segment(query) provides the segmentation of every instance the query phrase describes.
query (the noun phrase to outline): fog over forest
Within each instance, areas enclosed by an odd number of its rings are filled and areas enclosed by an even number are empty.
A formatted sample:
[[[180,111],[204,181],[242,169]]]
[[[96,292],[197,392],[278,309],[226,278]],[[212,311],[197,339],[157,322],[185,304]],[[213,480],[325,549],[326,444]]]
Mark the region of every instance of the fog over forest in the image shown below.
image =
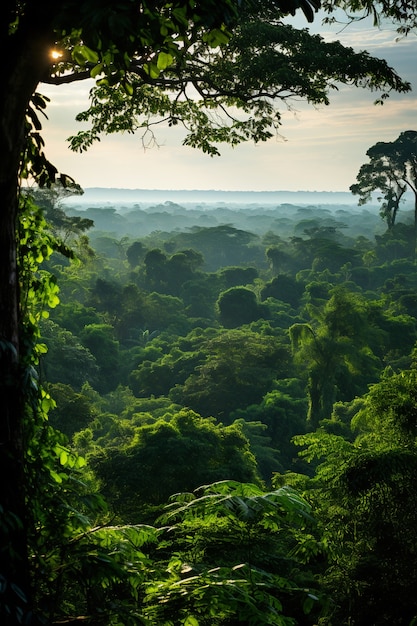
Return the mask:
[[[95,223],[89,234],[92,243],[104,235],[116,238],[149,236],[153,233],[164,234],[227,225],[261,236],[269,231],[285,239],[294,236],[304,236],[307,231],[320,227],[334,229],[338,234],[338,244],[349,245],[353,237],[364,236],[372,240],[375,235],[382,235],[387,228],[380,216],[380,208],[376,195],[372,203],[358,207],[358,197],[346,192],[307,192],[303,191],[249,192],[202,190],[162,190],[87,188],[81,196],[71,196],[63,201],[63,206],[69,216],[87,217]],[[401,206],[398,220],[406,224],[413,223],[413,208],[411,198],[407,197]]]

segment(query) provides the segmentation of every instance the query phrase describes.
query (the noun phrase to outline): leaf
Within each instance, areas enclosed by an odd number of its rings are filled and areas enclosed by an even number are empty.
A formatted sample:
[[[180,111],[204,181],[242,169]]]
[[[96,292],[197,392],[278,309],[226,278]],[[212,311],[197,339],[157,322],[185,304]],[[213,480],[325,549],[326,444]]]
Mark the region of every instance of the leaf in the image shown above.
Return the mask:
[[[99,63],[93,67],[90,73],[91,78],[95,78],[100,75],[103,71],[103,67],[104,67],[102,63]]]
[[[75,46],[72,52],[72,55],[75,61],[81,65],[85,65],[87,62],[97,64],[99,58],[97,53],[91,49],[84,45]]]
[[[56,472],[54,470],[50,469],[50,474],[53,479],[56,483],[61,484],[62,482],[62,476]]]
[[[157,62],[157,66],[160,71],[162,71],[172,64],[173,60],[173,58],[171,54],[161,51],[158,56]]]
[[[60,454],[59,460],[61,465],[64,466],[67,464],[68,460],[68,454],[66,450],[62,450]]]
[[[159,77],[160,71],[158,67],[154,62],[149,62],[151,63],[145,63],[143,67],[145,71],[150,77],[150,78],[155,79]]]
[[[204,41],[209,44],[210,47],[215,48],[219,46],[227,44],[229,41],[230,37],[228,33],[222,30],[218,29],[214,29],[202,37]]]
[[[86,466],[86,462],[87,463],[85,458],[81,456],[77,456],[75,460],[75,468],[78,469],[79,469]]]

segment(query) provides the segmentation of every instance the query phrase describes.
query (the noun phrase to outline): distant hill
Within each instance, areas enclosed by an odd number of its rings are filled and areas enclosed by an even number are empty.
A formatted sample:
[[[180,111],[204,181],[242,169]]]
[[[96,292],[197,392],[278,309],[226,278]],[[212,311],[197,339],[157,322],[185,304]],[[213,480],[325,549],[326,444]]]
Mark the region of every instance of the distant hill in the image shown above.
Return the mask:
[[[349,192],[303,191],[233,191],[211,190],[170,190],[136,189],[102,188],[85,188],[83,196],[67,199],[69,204],[99,204],[103,206],[107,204],[149,204],[165,202],[186,203],[206,203],[210,205],[214,203],[261,204],[274,204],[278,205],[287,203],[298,205],[357,205],[357,198]]]

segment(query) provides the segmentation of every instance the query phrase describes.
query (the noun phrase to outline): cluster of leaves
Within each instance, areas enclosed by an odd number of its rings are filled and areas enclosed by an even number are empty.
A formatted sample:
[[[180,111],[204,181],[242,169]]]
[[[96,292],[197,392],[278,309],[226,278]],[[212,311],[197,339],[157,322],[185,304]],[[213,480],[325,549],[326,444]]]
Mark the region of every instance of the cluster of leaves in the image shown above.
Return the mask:
[[[296,444],[302,448],[301,456],[315,467],[313,479],[298,475],[287,476],[277,475],[275,481],[278,486],[285,479],[302,491],[312,505],[323,533],[323,540],[328,550],[329,564],[322,578],[322,584],[335,602],[333,616],[325,619],[323,623],[348,623],[348,618],[361,625],[376,623],[388,617],[393,624],[411,624],[417,613],[416,601],[408,592],[414,584],[415,536],[415,505],[417,495],[413,478],[417,460],[415,449],[415,370],[411,369],[395,374],[389,369],[363,398],[346,405],[345,428],[341,428],[341,406],[335,407],[331,420],[324,420],[317,431],[295,437]],[[397,610],[397,599],[401,601],[401,608]]]
[[[104,133],[142,131],[142,141],[146,147],[156,142],[153,127],[163,122],[170,126],[180,124],[187,130],[183,144],[200,149],[212,156],[220,154],[218,144],[225,143],[234,146],[249,140],[256,142],[265,141],[278,133],[281,116],[274,102],[279,99],[284,103],[300,97],[314,104],[329,104],[329,90],[337,88],[338,82],[371,89],[383,89],[382,100],[393,90],[401,92],[410,90],[409,84],[401,80],[385,61],[373,58],[366,52],[358,53],[338,42],[328,43],[321,37],[273,19],[270,10],[263,10],[248,17],[236,28],[224,54],[212,50],[214,42],[204,39],[189,52],[184,52],[180,62],[175,62],[172,55],[159,53],[156,63],[151,64],[149,77],[133,70],[128,71],[123,83],[128,81],[129,89],[117,89],[105,79],[90,91],[91,107],[77,116],[78,121],[91,122],[91,128],[69,138],[71,149],[83,152]]]

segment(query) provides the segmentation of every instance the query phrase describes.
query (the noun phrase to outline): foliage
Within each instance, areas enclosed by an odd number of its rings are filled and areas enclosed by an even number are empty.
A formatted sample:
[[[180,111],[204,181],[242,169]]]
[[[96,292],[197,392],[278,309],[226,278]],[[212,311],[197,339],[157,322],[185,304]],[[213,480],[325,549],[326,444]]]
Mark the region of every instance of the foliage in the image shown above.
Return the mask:
[[[46,348],[45,354],[41,357],[41,371],[46,380],[50,383],[54,383],[58,382],[71,385],[74,388],[79,390],[86,381],[95,384],[98,377],[99,369],[95,358],[89,349],[84,346],[71,332],[63,329],[52,321],[53,320],[43,320],[40,327],[42,339]]]
[[[268,317],[268,310],[266,306],[258,304],[255,292],[245,287],[233,287],[221,293],[217,302],[220,321],[225,328],[235,328],[254,321],[262,317]]]
[[[383,195],[379,200],[383,200],[380,211],[381,216],[387,223],[388,229],[392,229],[396,222],[397,214],[403,197],[407,190],[411,190],[415,198],[415,207],[414,228],[417,229],[417,131],[409,130],[401,133],[399,137],[392,142],[379,142],[369,148],[366,154],[370,159],[369,163],[362,165],[357,176],[357,183],[350,187],[351,192],[360,196],[359,204],[363,204],[371,200],[373,192],[379,190]]]
[[[56,450],[48,463],[61,483],[48,481],[48,514],[36,511],[46,530],[33,544],[33,561],[43,558],[36,602],[40,610],[56,621],[67,621],[82,615],[96,623],[203,623],[305,623],[342,624],[349,618],[373,624],[382,614],[397,619],[386,606],[398,595],[407,616],[415,614],[407,580],[412,582],[413,528],[414,417],[414,373],[388,373],[364,398],[331,404],[321,430],[306,435],[306,365],[312,346],[306,345],[303,358],[291,360],[288,327],[309,324],[323,343],[330,341],[339,400],[350,400],[375,379],[384,362],[401,363],[415,340],[415,319],[402,311],[399,294],[411,293],[415,284],[412,263],[404,261],[374,267],[375,291],[368,295],[340,274],[318,269],[278,281],[286,289],[298,288],[294,308],[270,296],[270,320],[259,319],[240,329],[221,329],[206,317],[206,327],[197,327],[184,306],[185,289],[177,296],[148,291],[142,281],[146,252],[135,269],[139,284],[133,284],[129,260],[112,256],[112,244],[98,265],[94,259],[86,272],[81,266],[55,265],[65,286],[69,276],[77,276],[77,292],[84,297],[74,308],[66,290],[67,303],[42,323],[44,341],[50,344],[50,354],[41,355],[45,364],[55,351],[56,382],[47,386],[59,406],[48,400],[50,423],[58,425],[70,439],[41,428],[42,440]],[[269,485],[272,472],[275,487],[291,484],[302,492],[313,508],[317,524],[298,532],[297,519],[273,533],[259,527],[259,521],[225,518],[206,507],[224,506],[215,486],[176,499],[178,508],[191,507],[151,527],[169,495],[225,478],[256,482],[263,493],[259,476]],[[81,359],[76,371],[67,371],[69,360],[60,360],[58,346],[74,347],[81,358],[89,345],[104,368],[113,363],[109,379],[82,385]],[[209,274],[200,267],[193,277],[194,284],[209,284],[212,303],[225,290],[227,277],[249,276],[244,267]],[[260,266],[250,286],[252,295],[262,293],[270,278]],[[152,310],[169,324],[169,332],[142,326]],[[363,343],[374,355],[366,369],[357,353]],[[78,467],[71,445],[88,459],[89,467]],[[99,491],[107,496],[114,525],[110,525]],[[307,450],[297,459],[292,437]],[[161,258],[167,263],[176,253],[169,246]],[[41,468],[37,491],[47,488]],[[201,495],[205,510],[191,506]],[[321,605],[323,591],[333,602]],[[398,558],[388,552],[395,542]],[[137,327],[130,335],[122,329]],[[127,240],[119,250],[128,250]],[[301,562],[309,553],[310,563]],[[34,265],[32,278],[39,276]]]
[[[376,370],[376,359],[371,348],[375,331],[372,326],[366,303],[357,296],[342,289],[334,289],[330,300],[321,308],[310,305],[308,309],[312,318],[312,324],[298,323],[291,326],[289,331],[296,358],[306,363],[308,368],[308,391],[309,403],[308,418],[315,428],[321,419],[330,417],[333,404],[337,399],[338,385],[343,394],[343,385],[349,395],[353,396],[348,382],[363,374],[364,368],[372,376]]]
[[[417,26],[417,12],[414,0],[409,0],[399,3],[392,3],[387,0],[381,0],[377,2],[372,2],[372,0],[326,0],[323,3],[324,10],[330,14],[340,7],[346,12],[346,16],[349,22],[362,19],[363,17],[372,16],[375,27],[380,25],[383,20],[387,19],[397,25],[398,32],[402,35],[406,35],[413,32]],[[335,21],[336,17],[329,17],[326,21]]]
[[[372,386],[352,420],[352,426],[359,434],[352,443],[338,435],[327,433],[322,429],[295,439],[298,445],[306,446],[301,455],[310,462],[319,461],[313,479],[304,482],[304,489],[324,530],[324,540],[329,549],[330,563],[322,581],[336,602],[335,614],[328,623],[353,623],[362,624],[389,622],[395,624],[409,624],[416,614],[416,601],[409,594],[409,585],[414,585],[416,491],[414,478],[416,465],[414,408],[415,372],[409,371],[396,375],[387,373],[380,382]],[[397,609],[400,597],[401,610]]]
[[[230,422],[230,412],[260,401],[263,395],[272,388],[273,379],[288,371],[290,356],[286,340],[267,333],[263,334],[249,330],[231,329],[222,331],[211,337],[207,337],[200,348],[204,350],[204,359],[187,378],[184,383],[173,386],[169,394],[172,400],[192,408],[205,416],[213,416],[222,421]]]
[[[138,125],[149,131],[152,114],[191,126],[186,141],[213,155],[218,152],[217,143],[225,140],[233,145],[247,138],[262,142],[276,132],[280,119],[271,100],[299,95],[314,103],[328,103],[328,92],[339,82],[383,90],[382,100],[390,90],[407,91],[410,87],[384,62],[377,59],[283,25],[279,18],[298,9],[300,2],[240,3],[229,0],[217,2],[132,3],[119,0],[113,4],[71,0],[56,4],[43,1],[2,3],[0,19],[4,87],[0,105],[0,182],[3,206],[0,216],[0,351],[2,411],[1,422],[1,485],[0,618],[7,626],[38,621],[70,623],[84,618],[92,623],[121,624],[152,621],[161,610],[159,576],[174,599],[178,585],[169,575],[177,562],[154,566],[142,547],[155,544],[160,532],[146,527],[100,527],[97,523],[105,508],[91,475],[84,468],[84,461],[68,448],[62,436],[48,425],[47,415],[55,403],[40,385],[35,366],[46,348],[39,342],[39,323],[58,302],[56,276],[45,269],[54,250],[72,256],[57,234],[77,247],[89,272],[79,287],[78,275],[61,261],[54,268],[67,277],[66,293],[77,292],[86,308],[97,305],[98,318],[82,323],[83,310],[75,323],[79,340],[93,353],[101,370],[100,391],[117,388],[121,353],[139,328],[136,342],[145,341],[145,332],[168,328],[185,335],[192,327],[180,297],[186,281],[197,278],[198,254],[175,253],[170,260],[182,277],[171,293],[154,293],[147,296],[144,315],[131,325],[140,308],[129,308],[126,318],[122,306],[138,298],[138,290],[114,288],[106,301],[106,290],[114,286],[105,275],[92,291],[91,279],[98,266],[84,233],[90,222],[70,220],[40,200],[53,224],[48,226],[29,196],[20,205],[19,182],[32,179],[42,188],[60,181],[66,190],[74,183],[45,157],[41,120],[49,101],[36,91],[40,82],[59,84],[92,78],[97,81],[92,93],[92,108],[83,118],[93,117],[93,129],[74,139],[73,146],[82,150],[103,131],[132,130]],[[288,590],[286,578],[246,566],[237,569],[237,584],[229,585],[230,572],[226,565],[226,584],[218,585],[218,577],[202,583],[203,603],[190,607],[204,614],[212,590],[227,589],[221,600],[220,618],[245,620],[263,619],[248,590],[264,604],[268,623],[292,623],[306,584],[297,571],[293,610],[292,596],[285,607],[275,590]],[[240,499],[248,510],[269,504],[258,524],[270,523],[269,512],[284,509],[285,523],[277,530],[282,560],[288,565],[287,547],[300,546],[302,556],[319,553],[315,536],[305,541],[306,507],[297,496],[279,493],[263,499],[258,491],[250,502]],[[271,360],[286,351],[263,351],[261,371],[267,373],[266,390],[279,369]],[[216,427],[242,447],[254,467],[247,443],[237,427]],[[64,332],[56,331],[66,347],[75,347],[86,359],[87,353]],[[301,7],[310,21],[318,3],[302,0]],[[195,625],[196,618],[186,607],[179,619]],[[115,246],[118,265],[123,267],[123,247]],[[189,97],[189,86],[199,92],[200,101]],[[215,112],[225,110],[226,122],[218,122]],[[244,248],[255,238],[243,232]],[[60,49],[55,61],[50,55],[53,45]],[[316,599],[307,595],[306,611]],[[226,239],[234,235],[226,225]],[[150,586],[144,578],[155,574]],[[192,595],[200,602],[201,590]],[[102,420],[115,423],[110,414]],[[242,390],[249,388],[248,376]]]
[[[92,220],[78,216],[68,216],[62,206],[62,200],[74,196],[82,195],[84,193],[80,186],[73,182],[69,182],[64,186],[61,181],[50,185],[50,187],[36,187],[32,189],[25,189],[21,191],[24,193],[29,193],[33,198],[36,205],[40,208],[49,226],[55,235],[67,243],[70,241],[74,245],[74,239],[92,227],[94,223]]]
[[[192,490],[203,483],[209,483],[222,479],[231,478],[244,482],[258,480],[255,459],[250,450],[249,444],[239,425],[224,426],[183,408],[172,415],[167,414],[153,423],[133,427],[125,424],[125,437],[120,437],[124,425],[112,420],[106,434],[102,433],[90,462],[102,484],[102,489],[118,516],[123,520],[136,523],[147,516],[149,507],[160,507],[172,493],[182,489]],[[119,438],[115,446],[113,442],[115,437]]]
[[[91,122],[91,128],[70,138],[72,149],[81,151],[85,150],[104,133],[142,131],[142,141],[146,147],[155,142],[152,127],[164,120],[170,125],[182,124],[187,132],[183,144],[198,148],[211,155],[219,155],[218,144],[224,142],[233,146],[248,140],[265,141],[276,134],[280,123],[280,115],[272,101],[302,97],[312,104],[329,103],[329,91],[340,83],[383,90],[382,98],[386,98],[390,90],[406,91],[410,89],[384,61],[373,58],[366,52],[357,53],[337,42],[327,43],[318,35],[313,35],[306,29],[296,29],[280,20],[281,15],[274,2],[264,4],[253,2],[247,4],[234,28],[231,38],[223,31],[224,41],[204,37],[190,47],[188,42],[181,51],[173,40],[147,64],[127,64],[125,72],[111,79],[103,77],[91,91],[91,108],[78,116],[78,120]],[[98,77],[107,69],[102,61],[92,71],[93,77]],[[218,54],[215,48],[220,43],[227,43],[224,54]],[[115,83],[120,83],[120,89],[115,89]]]
[[[161,518],[162,523],[169,524],[168,547],[179,549],[180,560],[171,562],[170,578],[150,586],[148,600],[156,622],[166,624],[173,614],[173,606],[179,618],[173,623],[188,623],[179,621],[189,615],[195,619],[190,624],[280,624],[313,623],[320,603],[309,567],[323,551],[308,505],[294,490],[285,487],[269,493],[252,484],[244,484],[233,481],[224,481],[200,488],[193,493],[184,493],[174,496],[166,514]]]
[[[39,321],[48,317],[49,313],[47,307],[55,307],[59,301],[56,281],[52,275],[40,267],[42,262],[50,257],[54,251],[70,253],[61,242],[52,236],[40,211],[29,197],[21,198],[21,213],[19,239],[21,290],[21,306],[25,313],[25,321],[22,333],[24,351],[22,361],[21,382],[26,400],[22,435],[25,442],[25,461],[26,471],[24,487],[25,497],[30,504],[26,512],[27,535],[25,549],[31,564],[31,575],[37,579],[36,595],[31,599],[14,579],[4,576],[5,568],[1,573],[1,593],[0,614],[3,621],[10,620],[14,623],[33,623],[43,614],[48,582],[53,576],[64,545],[73,532],[79,531],[84,503],[89,498],[88,487],[79,481],[81,470],[86,462],[67,448],[63,435],[52,429],[48,423],[48,412],[55,406],[54,399],[40,386],[35,367],[47,348],[40,342]],[[10,511],[5,511],[2,506],[2,567],[5,558],[12,562],[15,557],[13,550],[16,530],[21,527],[22,521]],[[100,496],[91,496],[91,502],[100,502]]]

